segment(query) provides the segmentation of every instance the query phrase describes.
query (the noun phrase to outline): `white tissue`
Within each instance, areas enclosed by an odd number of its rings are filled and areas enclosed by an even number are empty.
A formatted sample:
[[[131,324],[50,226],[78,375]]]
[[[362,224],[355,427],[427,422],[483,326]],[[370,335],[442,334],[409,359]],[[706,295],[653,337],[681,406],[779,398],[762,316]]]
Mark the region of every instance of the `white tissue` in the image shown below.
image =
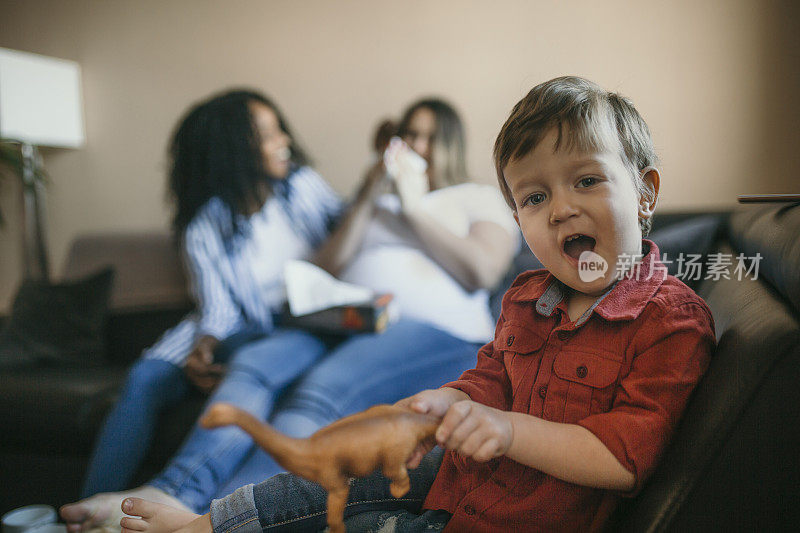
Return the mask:
[[[407,209],[415,207],[429,190],[429,183],[425,172],[427,168],[427,162],[398,137],[393,137],[384,153],[384,164],[388,175],[396,182],[398,193]]]
[[[401,139],[395,136],[391,138],[390,142],[384,153],[384,163],[388,174],[396,178],[407,173],[418,174],[416,175],[424,174],[427,168],[427,162]]]
[[[354,305],[371,301],[375,295],[371,289],[339,281],[324,270],[308,262],[297,260],[292,260],[287,262],[284,268],[284,275],[288,302],[291,314],[297,316],[309,314],[327,308],[343,305]]]

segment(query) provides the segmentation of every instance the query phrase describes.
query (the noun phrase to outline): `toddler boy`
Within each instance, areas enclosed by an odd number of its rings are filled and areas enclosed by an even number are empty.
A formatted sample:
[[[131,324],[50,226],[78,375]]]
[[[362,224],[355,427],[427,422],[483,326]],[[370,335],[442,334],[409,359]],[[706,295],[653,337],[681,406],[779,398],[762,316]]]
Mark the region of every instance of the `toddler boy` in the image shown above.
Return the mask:
[[[507,292],[493,342],[479,350],[477,367],[436,391],[424,391],[404,401],[416,410],[444,416],[435,438],[448,451],[422,507],[450,512],[448,531],[582,531],[601,528],[619,494],[636,492],[654,468],[694,388],[706,368],[715,342],[712,315],[703,301],[683,283],[667,275],[654,244],[641,238],[648,233],[660,186],[655,153],[647,125],[629,101],[581,78],[563,77],[539,85],[516,105],[497,138],[494,154],[500,186],[530,248],[546,269],[521,274]],[[586,269],[591,262],[601,270]]]

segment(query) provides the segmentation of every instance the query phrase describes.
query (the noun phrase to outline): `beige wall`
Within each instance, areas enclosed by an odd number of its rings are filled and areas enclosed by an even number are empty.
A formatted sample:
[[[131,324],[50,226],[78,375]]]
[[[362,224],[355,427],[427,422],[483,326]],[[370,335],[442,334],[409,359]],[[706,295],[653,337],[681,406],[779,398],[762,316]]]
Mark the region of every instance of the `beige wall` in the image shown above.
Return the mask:
[[[663,161],[662,210],[733,206],[736,193],[798,190],[797,169],[800,165],[795,127],[799,118],[797,9],[791,0],[728,0],[652,2],[637,0],[530,1],[366,0],[351,1],[71,0],[31,0],[23,2],[0,1],[0,46],[75,60],[83,67],[87,147],[76,151],[48,151],[44,158],[51,177],[48,230],[55,272],[59,270],[69,243],[77,234],[115,229],[166,229],[169,217],[164,188],[164,148],[172,126],[189,103],[230,85],[249,85],[266,91],[278,101],[323,173],[342,194],[351,192],[369,157],[369,136],[380,117],[396,114],[413,98],[432,93],[446,96],[460,108],[468,125],[470,170],[478,181],[493,182],[490,144],[512,105],[535,83],[566,73],[583,75],[631,97],[650,124]],[[6,308],[19,278],[18,191],[7,180],[0,192],[0,207],[10,220],[0,232],[0,310]]]

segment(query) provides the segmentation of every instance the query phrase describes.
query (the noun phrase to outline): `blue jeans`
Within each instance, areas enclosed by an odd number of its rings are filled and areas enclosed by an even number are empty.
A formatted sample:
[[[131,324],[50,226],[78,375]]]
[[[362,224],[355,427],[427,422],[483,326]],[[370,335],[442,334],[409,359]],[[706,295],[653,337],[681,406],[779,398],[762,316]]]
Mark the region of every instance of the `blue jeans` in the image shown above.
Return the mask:
[[[273,409],[276,398],[293,381],[327,352],[327,345],[319,338],[301,330],[278,330],[267,338],[248,344],[234,353],[225,377],[209,398],[207,405],[222,402],[230,403],[250,413],[260,420],[267,420]],[[226,427],[208,430],[196,425],[189,434],[180,449],[164,469],[149,484],[172,495],[197,512],[204,512],[221,482],[229,478],[247,456],[252,446],[252,438],[237,427]]]
[[[107,416],[96,440],[81,493],[82,498],[101,492],[118,491],[127,488],[149,449],[160,414],[185,398],[193,390],[182,368],[162,360],[151,359],[139,359],[131,368],[115,405]],[[223,340],[215,352],[215,360],[225,362],[236,349],[262,335],[258,330],[245,329]]]
[[[160,413],[182,400],[190,392],[190,386],[181,368],[162,360],[148,359],[139,359],[130,370],[117,402],[109,413],[96,440],[81,493],[82,498],[101,492],[118,491],[128,487],[150,446]]]
[[[391,403],[425,389],[438,387],[459,377],[462,372],[475,366],[479,344],[466,342],[427,324],[410,320],[401,320],[381,334],[360,334],[347,339],[291,386],[276,407],[270,423],[279,431],[295,437],[306,437],[318,429],[342,417],[380,403]],[[249,458],[217,493],[215,497],[222,497],[247,484],[260,482],[284,470],[259,448],[254,446]]]
[[[287,532],[318,532],[326,527],[327,492],[318,485],[291,474],[279,474],[252,487],[252,497],[242,497],[242,489],[222,500],[214,501],[211,508],[211,518],[215,533],[254,533],[261,531],[272,533]],[[352,481],[344,514],[347,532],[386,531],[405,533],[442,530],[451,516],[446,511],[422,511],[422,504],[434,480],[443,456],[443,450],[437,447],[424,457],[419,467],[409,471],[411,487],[408,493],[400,498],[393,498],[389,488],[389,480],[379,473]]]

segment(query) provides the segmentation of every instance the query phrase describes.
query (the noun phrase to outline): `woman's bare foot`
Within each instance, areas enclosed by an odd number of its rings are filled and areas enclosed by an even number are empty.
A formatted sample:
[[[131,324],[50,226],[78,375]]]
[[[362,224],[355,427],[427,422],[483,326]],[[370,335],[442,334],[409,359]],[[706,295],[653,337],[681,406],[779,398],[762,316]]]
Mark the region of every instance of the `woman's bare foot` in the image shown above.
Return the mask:
[[[127,491],[112,493],[102,493],[61,507],[60,514],[66,524],[69,533],[76,533],[99,527],[119,528],[120,519],[125,515],[121,509],[121,502],[129,497],[138,497],[164,504],[189,512],[188,508],[177,499],[155,487],[146,485]]]
[[[122,511],[129,516],[123,517],[120,522],[122,533],[171,533],[191,525],[200,515],[185,510],[135,497],[123,499],[122,506]],[[207,531],[211,531],[209,519]]]

